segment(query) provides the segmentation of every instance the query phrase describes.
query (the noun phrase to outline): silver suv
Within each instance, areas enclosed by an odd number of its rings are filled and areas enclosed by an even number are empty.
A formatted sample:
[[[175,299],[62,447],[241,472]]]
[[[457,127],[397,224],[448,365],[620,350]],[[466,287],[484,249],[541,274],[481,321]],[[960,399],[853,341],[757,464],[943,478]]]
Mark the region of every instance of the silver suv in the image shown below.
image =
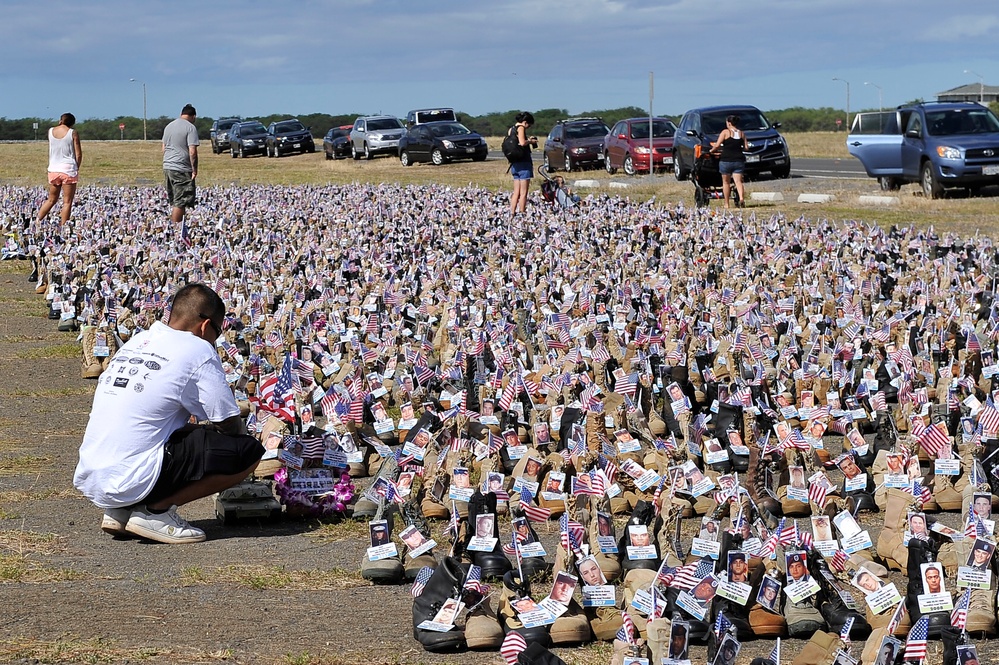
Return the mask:
[[[386,154],[397,155],[399,141],[405,133],[405,129],[401,121],[393,116],[364,116],[356,119],[350,132],[351,154],[354,160],[360,160],[362,156],[366,159],[370,159],[377,154]]]

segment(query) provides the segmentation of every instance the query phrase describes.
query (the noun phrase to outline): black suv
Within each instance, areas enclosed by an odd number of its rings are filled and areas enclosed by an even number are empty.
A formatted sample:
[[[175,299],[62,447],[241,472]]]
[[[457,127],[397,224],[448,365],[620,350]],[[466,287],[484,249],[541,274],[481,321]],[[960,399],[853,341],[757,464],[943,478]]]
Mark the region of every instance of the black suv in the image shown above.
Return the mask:
[[[316,149],[313,137],[308,129],[298,119],[290,119],[270,124],[267,129],[266,152],[268,157],[278,157],[292,152],[305,153],[314,153]]]
[[[266,149],[267,129],[258,121],[247,121],[234,124],[229,131],[230,153],[233,158],[246,156],[255,153],[263,155]]]
[[[210,132],[211,147],[214,154],[219,154],[225,150],[230,150],[229,132],[230,128],[235,124],[241,121],[239,118],[234,117],[232,118],[223,118],[215,120],[212,125]]]
[[[694,109],[684,114],[674,138],[673,153],[674,174],[677,180],[686,180],[693,169],[695,146],[699,144],[707,150],[726,126],[726,116],[733,115],[740,117],[740,129],[745,132],[748,144],[746,155],[745,175],[753,178],[763,172],[771,172],[774,177],[787,179],[790,175],[790,159],[786,142],[777,130],[781,123],[770,123],[758,108],[747,106],[719,106]],[[703,166],[717,174],[717,162],[709,160]]]
[[[543,159],[546,169],[550,171],[559,168],[569,171],[583,167],[593,168],[603,165],[603,150],[604,138],[611,130],[600,118],[574,118],[558,121],[549,134],[544,145]]]

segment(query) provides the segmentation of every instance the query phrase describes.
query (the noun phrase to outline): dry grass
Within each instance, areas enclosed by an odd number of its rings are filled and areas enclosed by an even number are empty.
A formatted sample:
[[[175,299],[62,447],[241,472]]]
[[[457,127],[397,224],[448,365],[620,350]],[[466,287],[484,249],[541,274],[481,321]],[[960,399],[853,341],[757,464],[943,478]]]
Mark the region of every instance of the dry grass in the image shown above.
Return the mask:
[[[34,555],[49,555],[66,553],[68,549],[64,538],[55,534],[44,534],[21,530],[0,531],[0,551],[21,556]]]
[[[334,522],[321,523],[317,528],[304,534],[305,537],[314,539],[320,543],[327,543],[348,540],[353,541],[367,539],[369,535],[368,525],[362,521],[346,519]]]
[[[181,586],[228,585],[259,590],[340,590],[372,585],[361,577],[359,572],[334,567],[327,570],[289,570],[282,566],[234,566],[205,569],[196,566],[185,568],[181,573]]]
[[[75,663],[121,663],[149,661],[159,663],[209,663],[233,660],[232,650],[226,649],[210,652],[183,652],[175,650],[146,647],[125,647],[115,640],[99,638],[86,639],[71,635],[67,635],[55,641],[46,641],[27,638],[8,638],[0,643],[0,662]]]
[[[41,501],[53,499],[84,499],[83,495],[73,488],[65,489],[53,489],[34,491],[12,490],[0,492],[0,505],[7,505],[17,503]]]
[[[28,455],[17,457],[0,459],[0,477],[9,477],[23,475],[36,475],[44,472],[50,469],[52,465],[52,459],[47,457]]]
[[[12,355],[11,358],[29,360],[52,359],[65,359],[81,357],[82,352],[80,346],[75,343],[67,343],[24,349]]]
[[[92,385],[82,387],[71,387],[33,390],[27,389],[10,389],[0,391],[0,397],[8,397],[12,398],[27,397],[36,398],[59,397],[84,396],[92,396],[95,389]]]

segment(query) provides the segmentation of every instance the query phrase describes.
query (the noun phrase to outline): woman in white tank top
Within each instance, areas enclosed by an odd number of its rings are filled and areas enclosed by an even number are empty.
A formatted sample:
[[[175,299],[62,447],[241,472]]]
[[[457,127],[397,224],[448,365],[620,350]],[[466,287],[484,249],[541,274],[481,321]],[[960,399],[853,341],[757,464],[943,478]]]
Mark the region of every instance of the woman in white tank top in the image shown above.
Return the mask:
[[[49,129],[49,156],[48,175],[49,189],[48,198],[39,210],[37,221],[44,220],[59,198],[60,190],[63,196],[63,204],[61,212],[61,219],[64,224],[69,221],[78,181],[79,168],[82,162],[83,154],[79,136],[73,129],[75,118],[72,113],[64,113],[60,119],[60,124]]]

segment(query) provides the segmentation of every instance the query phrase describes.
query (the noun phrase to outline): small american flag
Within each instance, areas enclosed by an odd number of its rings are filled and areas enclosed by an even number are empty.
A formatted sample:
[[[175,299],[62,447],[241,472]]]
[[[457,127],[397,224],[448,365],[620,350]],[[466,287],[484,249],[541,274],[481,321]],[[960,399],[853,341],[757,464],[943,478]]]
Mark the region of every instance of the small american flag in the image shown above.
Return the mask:
[[[733,625],[730,620],[727,619],[723,612],[719,612],[716,618],[714,629],[715,635],[720,639],[725,632]]]
[[[490,587],[481,583],[481,568],[476,565],[471,565],[467,576],[462,589],[465,589],[475,591],[482,595],[485,595],[489,593]]]
[[[413,583],[411,590],[411,594],[414,598],[419,597],[422,593],[433,574],[435,569],[429,566],[424,566],[418,573]]]
[[[569,519],[568,513],[563,513],[559,523],[561,534],[561,543],[563,548],[568,552],[575,552],[579,550],[585,530],[582,524],[574,520]]]
[[[951,625],[963,631],[966,627],[968,608],[969,608],[971,588],[965,590],[951,614]]]
[[[518,655],[528,647],[524,637],[516,631],[512,631],[507,634],[502,643],[500,651],[507,665],[516,665],[518,661]]]
[[[898,627],[905,613],[905,599],[903,598],[895,610],[886,628],[887,635],[893,635]]]
[[[846,621],[841,629],[839,636],[841,640],[842,640],[847,644],[851,644],[850,633],[855,621],[855,616],[850,616]]]
[[[622,610],[622,626],[616,634],[615,639],[626,642],[629,644],[634,644],[634,635],[635,629],[633,621],[626,610]]]
[[[789,520],[783,518],[778,528],[779,540],[780,544],[785,546],[794,544],[798,540],[797,535],[798,531],[796,522],[793,519]]]
[[[778,636],[775,646],[772,650],[767,659],[774,665],[780,665],[780,639]]]
[[[931,458],[936,458],[941,450],[947,449],[951,447],[951,440],[945,424],[943,423],[938,423],[928,427],[918,436],[917,440],[926,452]]]
[[[831,562],[832,566],[837,572],[841,572],[845,570],[845,565],[849,558],[849,554],[844,550],[837,550],[833,555]]]
[[[928,625],[929,616],[923,616],[913,625],[908,635],[903,656],[903,660],[914,660],[921,661],[925,659],[927,651]]]
[[[549,519],[551,515],[551,510],[547,508],[542,507],[529,503],[525,504],[522,499],[521,503],[521,507],[526,516],[529,521],[538,523],[543,522]]]
[[[820,509],[824,509],[826,507],[827,499],[827,489],[822,483],[811,483],[808,490],[808,498],[815,503]]]

